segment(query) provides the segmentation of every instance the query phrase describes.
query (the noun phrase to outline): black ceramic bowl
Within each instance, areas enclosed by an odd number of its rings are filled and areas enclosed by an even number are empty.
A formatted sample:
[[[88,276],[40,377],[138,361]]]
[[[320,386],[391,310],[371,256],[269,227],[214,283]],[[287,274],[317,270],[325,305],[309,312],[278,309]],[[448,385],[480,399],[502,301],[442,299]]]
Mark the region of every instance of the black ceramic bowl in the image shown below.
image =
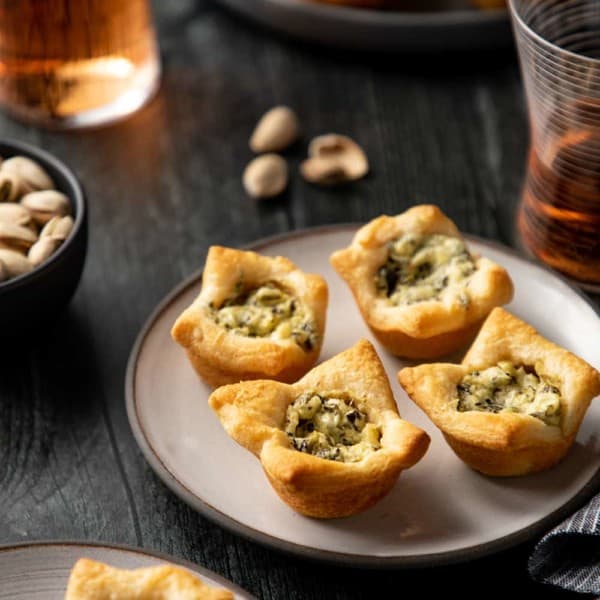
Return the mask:
[[[74,226],[69,236],[50,258],[31,272],[0,283],[0,338],[11,336],[29,331],[33,328],[40,329],[56,320],[59,312],[68,304],[80,281],[87,250],[87,212],[86,199],[81,185],[71,170],[51,154],[30,145],[12,139],[0,139],[0,156],[4,159],[17,155],[29,157],[39,163],[53,179],[57,189],[67,195],[71,201]]]

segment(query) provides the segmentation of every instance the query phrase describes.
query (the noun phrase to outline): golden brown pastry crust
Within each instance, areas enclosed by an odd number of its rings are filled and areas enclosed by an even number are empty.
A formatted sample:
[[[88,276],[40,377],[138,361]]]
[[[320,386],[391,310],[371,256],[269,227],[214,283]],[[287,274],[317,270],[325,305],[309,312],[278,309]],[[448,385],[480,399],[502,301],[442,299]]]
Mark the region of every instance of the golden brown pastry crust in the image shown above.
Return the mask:
[[[272,381],[254,381],[221,387],[212,393],[208,402],[217,414],[227,432],[234,440],[257,456],[269,481],[281,499],[298,512],[311,517],[327,518],[348,516],[362,511],[373,505],[391,490],[401,471],[412,466],[422,458],[429,444],[429,437],[423,430],[400,418],[385,371],[376,352],[370,342],[362,339],[353,347],[318,365],[295,384],[289,385]],[[381,448],[357,462],[347,463],[324,459],[297,450],[292,447],[284,430],[287,407],[304,392],[326,392],[331,390],[343,390],[358,400],[367,412],[368,419],[380,427],[382,432]]]
[[[233,600],[234,596],[229,590],[208,586],[197,576],[180,567],[168,564],[153,567],[130,570],[118,569],[98,561],[82,558],[76,562],[71,572],[66,593],[65,600],[227,600]]]
[[[438,234],[461,238],[458,228],[434,205],[418,205],[397,216],[381,216],[364,225],[355,235],[351,245],[332,254],[330,258],[331,263],[350,288],[364,320],[381,343],[393,354],[414,359],[432,358],[446,355],[466,345],[474,336],[482,322],[494,307],[509,302],[513,294],[512,281],[504,268],[483,257],[473,256],[476,269],[469,282],[470,303],[465,307],[454,298],[424,301],[409,305],[394,306],[378,296],[374,283],[377,271],[387,259],[387,243],[405,233]]]
[[[209,385],[215,386],[251,379],[266,378],[289,382],[296,380],[309,370],[319,357],[324,333],[328,296],[328,288],[322,276],[302,272],[288,258],[263,256],[251,251],[244,251],[213,245],[209,250],[204,270],[201,292],[193,303],[177,319],[172,329],[172,337],[186,349],[188,357],[195,370]],[[268,338],[242,336],[229,331],[216,323],[210,314],[208,306],[210,302],[219,307],[231,294],[241,279],[248,288],[257,287],[268,282],[276,282],[304,303],[315,324],[317,340],[310,352],[304,350],[292,340],[276,340]]]
[[[450,445],[459,457],[473,468],[485,474],[499,476],[521,475],[547,469],[562,459],[573,443],[585,413],[592,399],[600,393],[600,373],[583,360],[544,338],[532,327],[502,308],[496,308],[492,312],[460,365],[437,363],[402,369],[398,375],[399,381],[413,401],[422,409],[442,432]],[[460,412],[456,410],[456,386],[467,373],[495,365],[500,361],[509,361],[517,365],[534,366],[537,374],[557,383],[562,395],[560,426],[549,426],[539,419],[526,414],[505,412],[493,413],[478,411]]]

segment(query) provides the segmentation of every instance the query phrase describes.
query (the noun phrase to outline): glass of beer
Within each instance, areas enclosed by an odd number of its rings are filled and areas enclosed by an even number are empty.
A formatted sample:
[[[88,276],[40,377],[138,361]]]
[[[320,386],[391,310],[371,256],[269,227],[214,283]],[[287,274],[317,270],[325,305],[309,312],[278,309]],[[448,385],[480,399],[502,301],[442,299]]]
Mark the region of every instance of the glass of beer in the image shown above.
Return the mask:
[[[516,220],[520,242],[525,250],[588,290],[600,292],[600,0],[509,0],[510,9],[527,101],[531,136],[529,158],[523,192]]]
[[[140,108],[156,91],[160,77],[160,65],[150,7],[147,0],[0,0],[0,106],[16,117],[38,125],[60,128],[73,128],[102,125],[123,118]]]

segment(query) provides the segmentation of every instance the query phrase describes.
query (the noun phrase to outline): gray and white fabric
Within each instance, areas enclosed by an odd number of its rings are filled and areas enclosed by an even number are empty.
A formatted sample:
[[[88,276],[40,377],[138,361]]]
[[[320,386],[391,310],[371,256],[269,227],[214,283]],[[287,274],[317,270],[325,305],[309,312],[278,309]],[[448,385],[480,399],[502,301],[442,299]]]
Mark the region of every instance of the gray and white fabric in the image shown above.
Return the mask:
[[[539,581],[582,593],[600,594],[600,494],[598,494],[588,504],[545,535],[536,546],[529,560],[529,570],[532,577]]]

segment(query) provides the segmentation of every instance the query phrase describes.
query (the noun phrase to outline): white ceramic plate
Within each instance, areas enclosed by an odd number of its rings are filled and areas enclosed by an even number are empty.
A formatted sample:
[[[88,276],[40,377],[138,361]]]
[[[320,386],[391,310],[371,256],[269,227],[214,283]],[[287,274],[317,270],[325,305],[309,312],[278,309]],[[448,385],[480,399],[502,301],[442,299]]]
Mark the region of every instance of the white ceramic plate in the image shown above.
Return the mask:
[[[513,42],[508,13],[506,9],[482,10],[473,8],[467,0],[428,0],[427,4],[419,0],[413,0],[410,4],[419,8],[420,12],[375,10],[323,4],[307,0],[218,0],[224,5],[247,18],[270,28],[294,37],[324,45],[371,51],[396,52],[422,52],[507,47]],[[423,12],[423,5],[433,6],[435,10]]]
[[[301,555],[365,566],[405,566],[454,562],[496,551],[539,534],[576,508],[598,486],[600,407],[596,402],[588,411],[575,444],[566,459],[550,471],[521,478],[498,479],[485,477],[466,467],[449,448],[438,430],[405,394],[395,377],[404,362],[391,356],[374,341],[390,378],[401,415],[429,432],[432,442],[423,460],[402,475],[392,492],[374,507],[355,517],[333,520],[316,520],[297,515],[275,495],[254,456],[231,440],[206,402],[211,390],[198,379],[181,347],[170,339],[170,329],[179,313],[192,302],[199,290],[201,273],[197,273],[172,292],[153,314],[139,337],[129,361],[126,390],[128,412],[134,435],[152,467],[171,489],[197,510],[227,528],[262,543]],[[569,285],[546,270],[497,245],[467,237],[472,249],[504,265],[512,276],[517,293],[508,308],[552,340],[600,368],[600,319],[590,304]],[[348,244],[357,226],[343,226],[303,231],[257,243],[251,247],[264,254],[287,256],[305,271],[320,273],[329,282],[330,298],[322,360],[352,346],[361,336],[375,341],[360,316],[349,291],[328,263],[330,253]]]
[[[116,567],[129,569],[159,565],[167,562],[180,565],[200,576],[207,585],[224,588],[233,592],[236,600],[253,600],[252,596],[234,584],[220,576],[202,567],[164,555],[121,546],[108,546],[86,543],[50,542],[29,543],[12,546],[0,546],[0,599],[13,600],[63,600],[72,567],[79,558],[88,558],[104,562]]]

